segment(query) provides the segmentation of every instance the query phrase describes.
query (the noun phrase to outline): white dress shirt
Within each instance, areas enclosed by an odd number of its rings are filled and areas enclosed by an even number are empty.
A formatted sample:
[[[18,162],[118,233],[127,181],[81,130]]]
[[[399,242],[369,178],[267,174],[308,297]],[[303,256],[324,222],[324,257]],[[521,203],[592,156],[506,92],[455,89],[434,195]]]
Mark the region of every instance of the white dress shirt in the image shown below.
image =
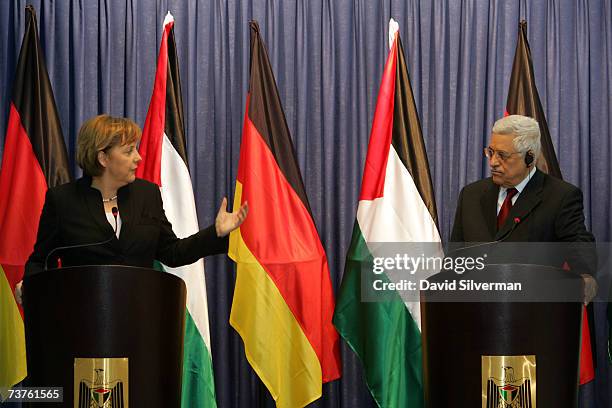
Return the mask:
[[[514,186],[518,192],[512,198],[512,205],[514,205],[519,196],[527,184],[533,176],[537,168],[534,166],[529,173],[518,185]],[[500,186],[497,204],[497,215],[499,212],[507,195],[508,188]]]
[[[112,212],[106,212],[106,217],[110,225],[111,225],[114,231],[115,228],[115,220],[113,215]],[[119,240],[119,238],[120,232],[122,224],[121,218],[119,213],[117,213],[117,226],[116,235]]]

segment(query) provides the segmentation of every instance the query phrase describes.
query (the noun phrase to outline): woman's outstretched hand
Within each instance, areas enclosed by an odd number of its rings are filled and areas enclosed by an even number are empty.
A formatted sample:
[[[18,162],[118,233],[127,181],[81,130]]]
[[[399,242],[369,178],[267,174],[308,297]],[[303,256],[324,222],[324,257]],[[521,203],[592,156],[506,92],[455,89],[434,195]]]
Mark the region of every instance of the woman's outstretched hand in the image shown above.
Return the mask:
[[[248,203],[245,201],[238,210],[231,213],[227,212],[227,198],[224,196],[215,221],[215,226],[217,237],[224,237],[241,225],[246,218],[248,213]]]

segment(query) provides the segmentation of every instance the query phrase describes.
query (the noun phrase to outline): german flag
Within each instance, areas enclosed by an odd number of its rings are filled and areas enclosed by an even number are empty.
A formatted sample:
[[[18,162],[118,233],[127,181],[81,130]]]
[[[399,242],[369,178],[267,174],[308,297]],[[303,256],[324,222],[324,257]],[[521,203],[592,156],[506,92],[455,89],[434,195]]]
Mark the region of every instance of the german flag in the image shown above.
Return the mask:
[[[249,91],[247,98],[234,203],[234,209],[247,201],[251,212],[239,229],[230,234],[229,256],[237,263],[237,277],[230,319],[230,323],[242,337],[247,358],[272,395],[278,407],[302,407],[319,398],[322,393],[322,384],[340,377],[339,337],[332,323],[334,301],[327,260],[315,226],[269,60],[256,22],[251,22],[251,50]]]
[[[506,109],[506,115],[519,114],[537,119],[540,128],[542,152],[537,160],[537,168],[562,180],[562,175],[538,92],[535,81],[535,76],[532,61],[530,48],[527,37],[527,22],[523,19],[519,24],[518,37],[509,87]],[[591,304],[583,309],[583,319],[580,361],[580,385],[593,381],[595,375],[595,365],[592,342],[595,338],[593,305]]]
[[[47,188],[70,181],[66,149],[52,90],[39,40],[34,7],[26,6],[26,28],[17,64],[0,176],[0,232],[0,391],[5,390],[24,379],[27,373],[26,364],[23,316],[14,298],[15,285],[22,280],[25,263],[32,252],[36,237],[38,224]]]

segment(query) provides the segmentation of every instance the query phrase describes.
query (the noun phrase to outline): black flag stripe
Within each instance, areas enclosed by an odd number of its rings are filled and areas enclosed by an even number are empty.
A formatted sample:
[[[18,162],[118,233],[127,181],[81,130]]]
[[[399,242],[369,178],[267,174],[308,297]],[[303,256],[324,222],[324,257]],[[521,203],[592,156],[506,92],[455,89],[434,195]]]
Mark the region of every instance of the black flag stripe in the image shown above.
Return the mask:
[[[187,169],[189,168],[186,150],[186,141],[184,129],[184,120],[182,95],[179,68],[174,31],[174,26],[170,31],[167,44],[168,50],[168,63],[166,89],[166,99],[164,129],[165,133],[175,149],[185,163]]]
[[[257,21],[250,21],[251,38],[250,82],[249,87],[250,99],[248,116],[274,156],[279,168],[312,217],[312,213],[306,194],[295,150],[285,118],[276,83],[265,46],[261,38]]]
[[[437,209],[426,149],[423,137],[418,113],[404,56],[404,51],[400,38],[398,34],[398,45],[396,71],[392,144],[400,159],[411,175],[419,193],[438,229]]]
[[[21,123],[27,134],[31,143],[35,156],[41,167],[49,188],[70,181],[70,174],[65,143],[63,137],[57,109],[43,54],[40,46],[35,11],[29,4],[26,8],[26,16],[27,24],[17,64],[13,90],[13,103],[20,116]]]
[[[540,100],[538,91],[536,86],[530,48],[527,38],[527,22],[523,20],[519,24],[519,29],[518,38],[509,86],[509,90],[506,108],[508,114],[518,114],[531,117],[537,120],[539,124],[541,134],[542,156],[546,163],[547,173],[556,177],[562,178],[561,172],[552,141],[544,112]]]

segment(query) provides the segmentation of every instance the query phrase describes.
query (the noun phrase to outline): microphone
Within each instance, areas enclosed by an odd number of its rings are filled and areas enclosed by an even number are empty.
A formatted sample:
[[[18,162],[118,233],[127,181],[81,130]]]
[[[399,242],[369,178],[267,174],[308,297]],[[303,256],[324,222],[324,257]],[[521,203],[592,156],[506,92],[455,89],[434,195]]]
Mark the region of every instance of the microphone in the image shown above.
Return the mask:
[[[495,245],[504,241],[508,239],[512,234],[521,222],[525,220],[538,205],[536,205],[521,217],[518,216],[513,218],[513,224],[511,229],[506,232],[506,233],[496,240],[489,242],[480,243],[456,249],[449,254],[449,256],[454,255],[458,252],[483,246],[490,245]]]
[[[457,254],[463,251],[467,251],[476,248],[484,246],[496,245],[508,239],[524,218],[522,219],[519,217],[515,217],[513,220],[513,224],[511,229],[507,231],[507,232],[498,239],[493,241],[475,244],[459,248],[454,250],[444,257],[446,258],[453,258],[457,256]],[[442,268],[441,273],[444,268]]]
[[[498,239],[490,242],[478,243],[479,244],[472,245],[465,247],[460,248],[459,250],[465,250],[478,247],[487,245],[491,245],[503,242],[504,241],[509,238],[514,231],[522,221],[523,220],[519,217],[515,217],[513,220],[513,224],[511,229],[507,231],[504,235]]]
[[[115,205],[114,207],[112,207],[111,211],[114,218],[115,225],[114,229],[114,233],[116,236],[118,225],[117,226],[118,219],[118,209]]]
[[[50,256],[58,252],[70,249],[82,248],[86,247],[102,245],[106,244],[112,241],[116,236],[118,225],[118,209],[115,205],[111,210],[115,223],[113,234],[111,237],[103,241],[96,242],[83,244],[71,245],[57,247],[48,253],[45,260],[43,271],[48,270],[48,263]]]

